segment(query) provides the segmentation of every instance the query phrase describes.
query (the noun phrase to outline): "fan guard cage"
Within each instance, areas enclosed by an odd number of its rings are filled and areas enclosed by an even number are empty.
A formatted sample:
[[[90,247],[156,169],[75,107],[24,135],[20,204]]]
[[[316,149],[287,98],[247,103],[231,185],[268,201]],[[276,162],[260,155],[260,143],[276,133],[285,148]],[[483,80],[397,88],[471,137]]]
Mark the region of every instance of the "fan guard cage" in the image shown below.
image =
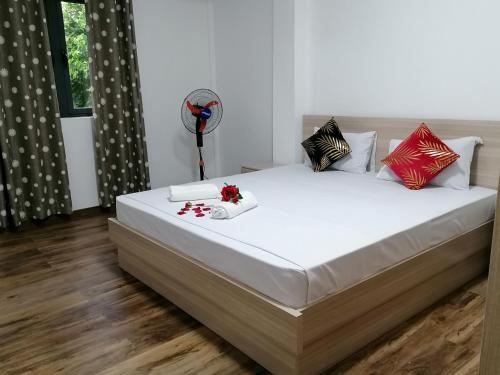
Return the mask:
[[[196,134],[196,118],[187,107],[187,101],[194,105],[199,105],[203,107],[208,103],[215,100],[219,103],[211,107],[212,115],[208,120],[203,134],[209,134],[218,126],[222,118],[223,110],[221,101],[216,93],[209,89],[197,89],[188,94],[184,100],[181,109],[181,115],[182,121],[186,129],[190,131],[191,133]]]

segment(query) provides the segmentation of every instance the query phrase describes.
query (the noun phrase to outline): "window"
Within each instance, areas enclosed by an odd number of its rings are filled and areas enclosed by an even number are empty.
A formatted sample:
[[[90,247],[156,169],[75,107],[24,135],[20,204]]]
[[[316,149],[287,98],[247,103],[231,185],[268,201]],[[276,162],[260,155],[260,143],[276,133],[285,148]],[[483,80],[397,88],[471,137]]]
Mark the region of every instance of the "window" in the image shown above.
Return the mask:
[[[91,116],[92,98],[90,79],[88,49],[88,43],[86,31],[86,14],[84,0],[46,0],[47,18],[49,33],[60,111],[62,117]]]

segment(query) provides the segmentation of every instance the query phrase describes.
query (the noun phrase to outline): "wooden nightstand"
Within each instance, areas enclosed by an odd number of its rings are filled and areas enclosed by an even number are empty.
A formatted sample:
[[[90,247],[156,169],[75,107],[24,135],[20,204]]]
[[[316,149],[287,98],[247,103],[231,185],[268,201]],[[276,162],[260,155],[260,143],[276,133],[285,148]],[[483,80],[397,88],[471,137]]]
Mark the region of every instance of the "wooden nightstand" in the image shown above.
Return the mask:
[[[253,163],[245,163],[241,165],[241,173],[246,173],[258,171],[260,170],[272,168],[280,166],[280,164],[278,164],[271,162],[257,162]]]

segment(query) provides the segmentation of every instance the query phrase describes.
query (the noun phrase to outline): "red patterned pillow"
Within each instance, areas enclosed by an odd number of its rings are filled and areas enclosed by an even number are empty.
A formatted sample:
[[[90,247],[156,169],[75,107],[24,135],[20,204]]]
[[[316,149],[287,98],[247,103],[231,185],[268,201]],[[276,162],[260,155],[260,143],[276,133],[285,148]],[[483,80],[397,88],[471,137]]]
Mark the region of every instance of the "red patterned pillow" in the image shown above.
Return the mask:
[[[401,178],[405,186],[411,189],[417,190],[422,188],[427,184],[444,169],[457,160],[460,156],[443,143],[437,136],[433,134],[426,124],[423,123],[410,135],[390,154],[381,162],[387,165],[397,175]]]

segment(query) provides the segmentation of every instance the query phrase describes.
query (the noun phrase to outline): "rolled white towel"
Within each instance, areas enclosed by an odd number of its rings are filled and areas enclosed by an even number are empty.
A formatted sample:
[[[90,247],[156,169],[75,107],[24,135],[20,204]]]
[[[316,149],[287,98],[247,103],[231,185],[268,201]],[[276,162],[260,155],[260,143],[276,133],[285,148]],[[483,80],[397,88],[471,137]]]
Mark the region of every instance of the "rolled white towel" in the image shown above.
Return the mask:
[[[169,187],[170,197],[170,201],[188,201],[192,200],[215,199],[220,195],[219,190],[216,185],[212,184],[198,184],[194,185],[179,185],[175,186],[173,185]]]
[[[236,204],[231,202],[224,202],[220,201],[214,205],[211,212],[212,218],[217,219],[230,219],[258,206],[257,201],[255,197],[251,192],[247,191],[240,192],[242,198]]]

